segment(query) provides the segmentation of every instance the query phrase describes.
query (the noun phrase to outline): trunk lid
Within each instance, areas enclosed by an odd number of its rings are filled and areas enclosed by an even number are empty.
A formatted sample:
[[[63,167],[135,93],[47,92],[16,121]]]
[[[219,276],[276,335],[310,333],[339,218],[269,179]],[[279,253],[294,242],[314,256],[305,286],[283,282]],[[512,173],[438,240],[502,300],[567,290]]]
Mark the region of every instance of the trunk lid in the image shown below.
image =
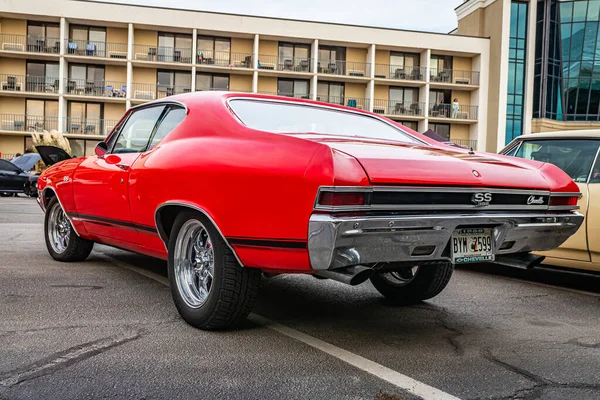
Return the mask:
[[[53,146],[39,145],[35,147],[42,160],[46,166],[50,166],[59,162],[72,158],[66,151],[61,148]]]

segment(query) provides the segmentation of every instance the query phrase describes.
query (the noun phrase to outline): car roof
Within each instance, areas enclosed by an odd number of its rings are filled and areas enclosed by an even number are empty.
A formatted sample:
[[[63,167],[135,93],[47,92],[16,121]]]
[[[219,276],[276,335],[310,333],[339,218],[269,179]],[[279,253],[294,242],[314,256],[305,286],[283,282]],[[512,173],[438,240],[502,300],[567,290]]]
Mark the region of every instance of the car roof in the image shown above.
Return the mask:
[[[598,130],[579,130],[559,131],[551,132],[535,133],[518,136],[515,140],[526,140],[549,139],[600,139],[600,129]]]

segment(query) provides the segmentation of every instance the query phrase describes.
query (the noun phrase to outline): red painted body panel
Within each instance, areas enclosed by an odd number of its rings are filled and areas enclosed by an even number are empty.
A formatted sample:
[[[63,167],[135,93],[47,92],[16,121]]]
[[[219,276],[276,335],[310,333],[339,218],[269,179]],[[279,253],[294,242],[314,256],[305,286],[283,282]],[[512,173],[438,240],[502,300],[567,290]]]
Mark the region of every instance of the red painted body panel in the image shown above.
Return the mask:
[[[306,248],[284,249],[270,246],[254,247],[239,243],[246,239],[306,242],[309,218],[312,213],[318,188],[322,186],[410,185],[471,186],[542,189],[577,192],[577,186],[561,171],[549,165],[496,155],[479,153],[471,156],[468,151],[437,144],[411,131],[428,145],[409,145],[393,142],[309,134],[299,135],[276,134],[254,130],[245,126],[233,115],[226,102],[232,96],[271,98],[271,96],[205,92],[170,97],[185,104],[189,110],[186,119],[154,148],[142,154],[121,154],[117,155],[130,167],[126,172],[93,155],[84,161],[70,160],[49,168],[40,179],[40,190],[47,184],[56,189],[66,212],[118,221],[121,227],[87,221],[83,224],[73,220],[82,236],[156,257],[166,258],[165,245],[155,230],[155,213],[158,207],[167,202],[178,202],[195,206],[205,211],[232,245],[244,265],[274,271],[309,272],[310,265]],[[70,182],[62,182],[65,173],[72,178]],[[473,169],[481,173],[481,178],[474,178]],[[289,99],[304,103],[317,102]]]

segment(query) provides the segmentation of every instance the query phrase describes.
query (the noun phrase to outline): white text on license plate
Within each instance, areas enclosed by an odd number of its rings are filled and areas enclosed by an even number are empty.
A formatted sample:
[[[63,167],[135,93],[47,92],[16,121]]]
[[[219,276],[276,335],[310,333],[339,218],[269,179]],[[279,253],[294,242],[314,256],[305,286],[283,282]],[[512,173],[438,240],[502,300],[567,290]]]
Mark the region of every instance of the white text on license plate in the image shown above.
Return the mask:
[[[493,245],[491,228],[465,228],[456,230],[452,233],[451,243],[452,262],[456,264],[465,263],[472,263],[490,261],[494,261]]]

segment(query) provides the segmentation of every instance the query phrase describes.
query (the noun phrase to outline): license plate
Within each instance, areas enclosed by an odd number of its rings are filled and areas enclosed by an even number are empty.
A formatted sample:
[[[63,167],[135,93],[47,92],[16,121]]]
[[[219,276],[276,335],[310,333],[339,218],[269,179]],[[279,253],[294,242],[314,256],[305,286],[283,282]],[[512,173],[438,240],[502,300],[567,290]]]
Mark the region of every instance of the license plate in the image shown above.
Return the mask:
[[[491,228],[467,228],[455,230],[452,235],[451,244],[452,262],[456,264],[469,263],[485,262],[494,260],[492,233]]]

